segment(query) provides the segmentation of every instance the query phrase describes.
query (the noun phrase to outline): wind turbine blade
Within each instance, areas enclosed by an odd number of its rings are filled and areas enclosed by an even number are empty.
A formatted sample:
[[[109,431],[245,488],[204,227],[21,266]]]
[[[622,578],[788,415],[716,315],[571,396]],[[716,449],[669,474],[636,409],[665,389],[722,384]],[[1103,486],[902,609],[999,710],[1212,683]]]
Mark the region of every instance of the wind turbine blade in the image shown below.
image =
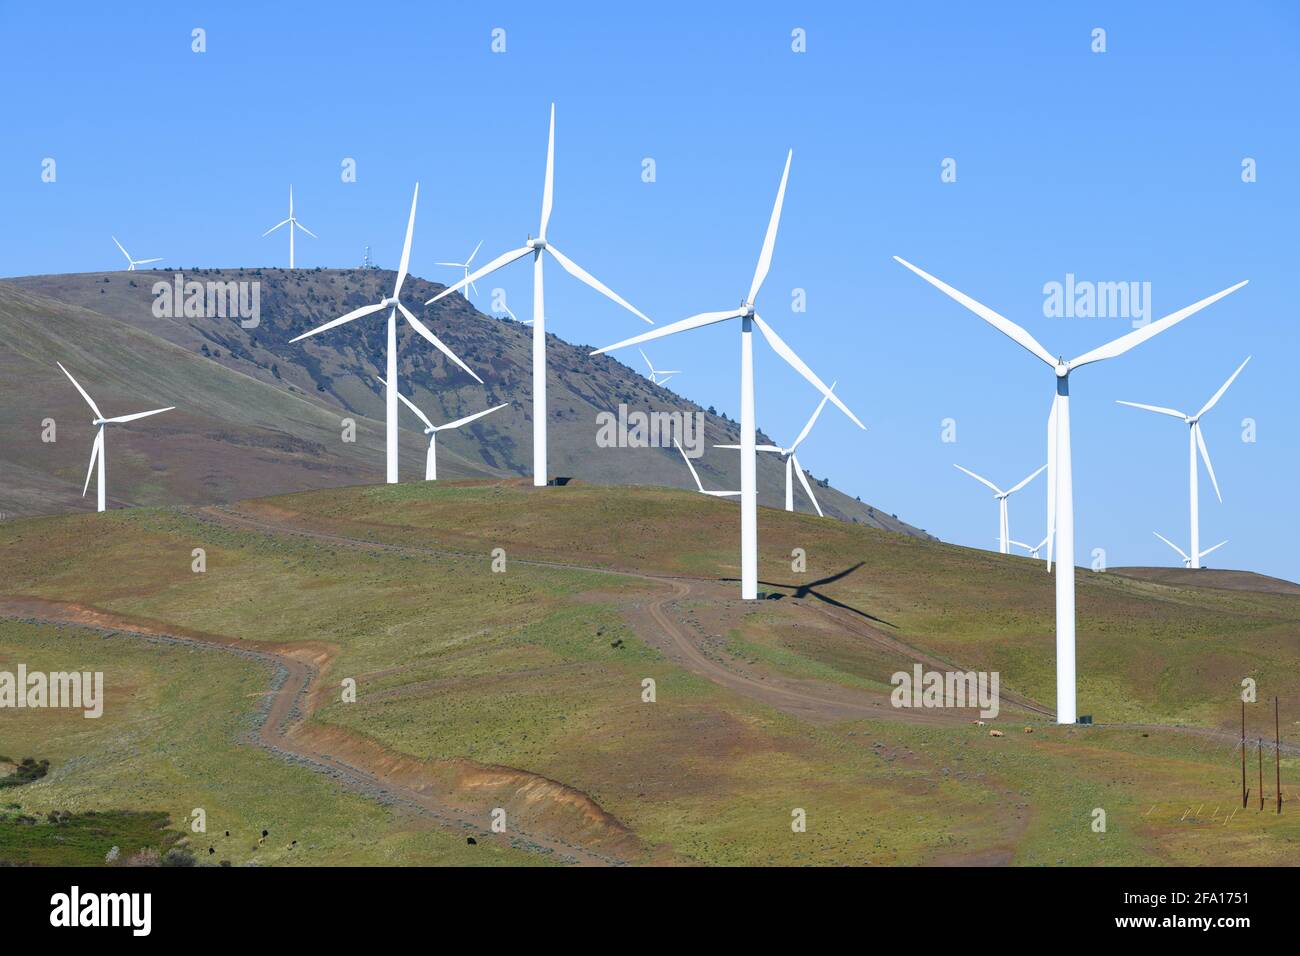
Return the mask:
[[[397,394],[398,399],[408,407],[427,427],[436,431],[437,429],[421,409],[417,406],[399,390]],[[386,388],[388,387],[386,379],[381,376],[375,376],[376,380]]]
[[[467,268],[473,260],[483,244],[484,240],[480,240],[470,255],[462,265]]]
[[[134,265],[140,265],[152,263],[162,261],[162,257],[155,257],[139,260],[134,260]]]
[[[769,271],[781,215],[792,157],[792,148],[788,153],[786,162],[778,191],[747,300],[752,305]]]
[[[699,491],[704,492],[705,490],[695,469],[689,458],[674,437],[673,441],[674,447],[677,447],[690,471]]]
[[[275,231],[277,229],[291,222],[292,220],[286,219],[272,227],[262,234],[262,237],[264,237]]]
[[[1056,514],[1057,472],[1057,414],[1060,396],[1054,395],[1047,426],[1048,465],[1047,514],[1047,527],[1044,542],[1047,547],[1046,568],[1050,572],[1052,567]]]
[[[1154,535],[1178,553],[1182,557],[1184,561],[1190,561],[1189,556],[1180,548],[1168,539],[1158,533],[1153,531]]]
[[[745,313],[741,308],[720,312],[710,312],[698,314],[671,324],[596,350],[590,354],[594,355],[601,354],[621,348],[664,337],[679,332],[697,328],[739,317]]]
[[[469,375],[482,385],[482,379],[474,372],[422,322],[402,304],[398,301],[397,306],[409,323],[417,332],[438,349]]]
[[[1031,551],[1033,547],[1025,543],[1013,539],[1009,539],[1008,542],[1009,545],[1021,547],[1027,551]]]
[[[1218,499],[1221,503],[1222,499],[1208,451],[1199,422],[1195,426],[1196,439],[1200,454],[1204,462]]]
[[[801,466],[798,461],[797,457],[792,454],[791,459],[796,474],[805,492],[812,503],[819,517],[824,517],[823,513]]]
[[[1124,405],[1162,414],[1177,418],[1185,421],[1187,417],[1185,414],[1175,409],[1121,400],[1117,400],[1118,404]]]
[[[55,362],[64,373],[94,412],[97,418],[103,418],[102,413],[86,391],[75,379],[61,363]]]
[[[769,444],[755,445],[755,450],[762,452],[784,453],[787,451],[778,446]],[[717,449],[732,450],[739,450],[741,446],[733,444],[715,444],[713,447]]]
[[[1006,492],[1008,496],[1020,490],[1028,484],[1046,469],[1047,465],[1045,464]]]
[[[828,396],[823,396],[820,403],[808,420],[789,450],[791,454],[803,442],[810,432],[828,400]],[[830,387],[831,393],[837,384],[837,381],[833,381]]]
[[[1201,552],[1199,557],[1204,557],[1226,544],[1229,542],[1226,539],[1208,549]]]
[[[848,408],[794,352],[756,312],[752,318],[770,346],[788,363],[853,421],[860,428],[865,430],[865,426]]]
[[[296,337],[289,341],[293,343],[339,326],[358,318],[381,311],[388,306],[383,303],[378,303],[371,305],[365,306],[352,311],[323,325]]]
[[[161,408],[143,412],[105,419],[107,423],[125,423],[140,419],[174,409],[175,405],[170,407]]]
[[[436,431],[454,429],[462,426],[502,408],[507,407],[508,403],[503,403],[493,407],[436,427]]]
[[[394,289],[393,297],[397,298],[408,272],[419,188],[418,180],[415,185],[413,196],[398,274]]]
[[[117,246],[129,263],[131,262],[129,254],[115,237],[111,237]]]
[[[101,453],[103,441],[104,427],[102,424],[98,430],[92,445],[92,452],[85,483],[83,487],[83,498],[86,495],[91,477],[94,472],[98,457]]]
[[[563,254],[553,245],[548,244],[545,248],[559,263],[570,274],[623,307],[649,324],[654,325],[652,321],[641,312],[626,301]]]
[[[554,102],[551,105],[544,189],[538,238],[544,240],[553,204],[554,143],[555,117],[555,111]]]
[[[476,271],[465,277],[428,300],[425,304],[431,304],[436,301],[459,290],[498,269],[532,252],[532,247],[524,246],[501,255]]]
[[[298,228],[313,238],[319,238],[306,227],[296,220],[295,219],[294,223]]]
[[[638,348],[638,350],[649,369],[652,376],[655,374],[655,370],[652,364],[648,358],[645,354],[644,351]]]
[[[980,482],[992,490],[997,495],[1003,494],[1002,490],[988,480],[969,470],[955,463],[954,467]]]
[[[668,376],[678,374],[680,374],[680,370],[664,371],[666,370],[658,370],[656,374],[664,376]]]
[[[439,261],[434,263],[435,265],[448,267],[465,268],[466,263]]]
[[[1102,346],[1090,351],[1068,363],[1071,369],[1097,361],[1115,357],[1124,353],[1162,331],[1166,330],[1184,319],[1248,284],[1246,280],[1135,330]]]
[[[1248,356],[1206,404],[1201,409],[1196,416],[1198,420],[1211,409],[1212,409],[1235,379],[1245,367],[1247,363],[1251,360],[1251,356]]]
[[[1047,364],[1054,367],[1059,364],[1057,358],[1053,357],[1038,341],[1023,328],[986,306],[899,257],[894,255],[895,260],[970,310]]]

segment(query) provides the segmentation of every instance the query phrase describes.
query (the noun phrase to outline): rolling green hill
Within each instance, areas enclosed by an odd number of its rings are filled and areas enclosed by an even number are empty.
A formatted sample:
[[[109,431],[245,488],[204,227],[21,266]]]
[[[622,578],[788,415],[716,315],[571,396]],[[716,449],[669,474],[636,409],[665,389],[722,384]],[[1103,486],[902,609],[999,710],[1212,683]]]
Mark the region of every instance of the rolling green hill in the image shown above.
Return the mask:
[[[1099,722],[1091,728],[1052,725],[1052,585],[1040,562],[763,508],[760,512],[760,574],[768,600],[747,604],[736,599],[736,511],[726,503],[674,489],[577,484],[542,490],[511,480],[324,489],[214,508],[144,509],[16,520],[0,526],[0,667],[103,669],[107,691],[103,719],[45,710],[3,723],[0,753],[50,758],[50,774],[12,794],[25,811],[166,811],[179,829],[193,807],[208,808],[209,830],[236,834],[214,848],[234,863],[414,863],[1047,864],[1281,863],[1295,860],[1300,816],[1241,811],[1235,738],[1242,678],[1255,679],[1261,703],[1250,705],[1251,736],[1272,727],[1271,696],[1282,697],[1283,791],[1296,800],[1300,595],[1243,574],[1231,588],[1078,571],[1080,708]],[[905,711],[889,705],[890,675],[913,665],[999,671],[1002,713],[981,727],[973,711]],[[792,549],[807,551],[807,572],[791,570]],[[205,549],[206,572],[192,571],[193,548]],[[506,833],[490,831],[494,811],[505,812]],[[1092,829],[1097,808],[1106,811],[1106,833]],[[807,832],[790,828],[802,810]]]

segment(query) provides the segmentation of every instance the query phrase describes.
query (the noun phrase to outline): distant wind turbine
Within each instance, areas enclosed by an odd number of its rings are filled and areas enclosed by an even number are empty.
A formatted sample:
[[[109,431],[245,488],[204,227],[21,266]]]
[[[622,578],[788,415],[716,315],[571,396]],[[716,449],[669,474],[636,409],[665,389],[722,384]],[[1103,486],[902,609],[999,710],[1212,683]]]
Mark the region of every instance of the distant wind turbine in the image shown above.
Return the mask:
[[[723,311],[702,313],[597,350],[591,354],[599,354],[681,332],[733,319],[740,319],[741,359],[740,381],[741,385],[741,595],[744,600],[757,600],[757,582],[756,434],[754,396],[752,328],[756,325],[772,349],[861,428],[865,428],[857,418],[756,312],[754,302],[770,268],[793,151],[788,156],[749,292],[738,307]]]
[[[706,495],[718,497],[731,497],[738,496],[742,493],[738,491],[714,490],[707,490],[703,487],[697,472],[687,455],[674,438],[673,444],[679,450],[693,477],[699,492]]]
[[[127,271],[136,271],[136,266],[162,261],[161,257],[150,258],[137,260],[132,259],[127,251],[115,237],[111,237],[128,262],[128,267]]]
[[[105,428],[107,424],[119,424],[137,420],[173,409],[172,406],[107,419],[87,392],[61,363],[56,363],[81,395],[95,414],[92,424],[98,428],[92,447],[92,453],[83,490],[83,498],[87,492],[91,476],[98,465],[97,492],[97,509],[100,513],[106,510],[106,463]]]
[[[436,480],[436,436],[438,432],[455,429],[507,406],[510,403],[504,403],[436,427],[420,408],[399,391],[398,398],[426,425],[424,433],[429,436],[429,444],[427,452],[425,480]],[[377,380],[386,387],[385,379],[377,376]]]
[[[895,255],[895,260],[970,310],[1049,366],[1055,375],[1054,395],[1048,422],[1048,567],[1050,571],[1053,544],[1057,547],[1058,561],[1067,563],[1063,574],[1058,565],[1056,579],[1056,699],[1057,723],[1072,724],[1077,718],[1076,695],[1074,538],[1069,401],[1069,378],[1071,371],[1094,362],[1118,356],[1247,284],[1246,280],[1141,327],[1069,361],[1053,356],[1021,326]]]
[[[672,370],[666,371],[656,370],[646,355],[643,350],[638,349],[649,370],[649,378],[652,383],[663,387],[669,379],[676,374],[680,374],[680,370]]]
[[[483,243],[481,239],[478,244],[464,262],[436,262],[435,264],[439,266],[458,268],[463,269],[464,278],[468,281],[470,276],[470,272],[469,267]],[[477,289],[471,280],[468,287],[477,295]],[[468,290],[465,295],[468,301]]]
[[[503,303],[502,306],[503,311],[514,321],[524,325],[530,325],[533,321],[532,319],[520,320],[517,317],[509,307]]]
[[[793,475],[797,475],[800,482],[819,517],[825,517],[822,511],[796,455],[797,448],[807,437],[826,404],[829,395],[825,395],[821,400],[792,445],[786,448],[774,445],[757,445],[755,451],[776,453],[782,456],[785,464],[785,511],[794,512],[793,495]],[[716,445],[717,448],[738,449],[739,445]],[[838,382],[832,382],[829,392],[833,392]]]
[[[299,222],[294,215],[293,193],[291,185],[289,191],[289,215],[287,219],[280,222],[263,233],[262,237],[266,236],[283,226],[288,225],[289,247],[289,270],[295,269],[294,243],[294,228],[300,229],[313,238],[319,238]]]
[[[400,293],[408,272],[419,188],[418,181],[415,186],[400,264],[392,294],[377,303],[361,307],[294,338],[290,342],[296,342],[388,308],[390,312],[387,325],[386,366],[386,479],[388,483],[397,483],[399,479],[398,459],[397,370],[396,317],[399,310],[411,327],[481,385],[483,381],[448,347],[400,301]]]
[[[568,273],[648,323],[653,324],[647,317],[563,254],[547,240],[546,233],[553,203],[555,110],[552,103],[545,178],[538,238],[529,237],[524,246],[504,253],[427,301],[430,304],[529,254],[533,257],[534,294],[532,340],[533,402],[533,456],[534,486],[547,485],[547,423],[545,329],[543,274],[544,253],[549,253]]]
[[[1155,533],[1182,556],[1186,565],[1191,568],[1201,568],[1200,559],[1227,542],[1223,542],[1204,552],[1200,551],[1198,468],[1197,456],[1198,451],[1204,462],[1218,500],[1222,499],[1200,424],[1201,418],[1212,409],[1250,360],[1249,355],[1216,392],[1195,415],[1190,416],[1175,409],[1119,400],[1122,405],[1138,408],[1181,419],[1189,426],[1189,451],[1190,556],[1161,535]]]
[[[1207,549],[1196,554],[1195,560],[1175,544],[1157,532],[1152,533],[1179,554],[1182,559],[1185,568],[1195,568],[1199,569],[1201,567],[1199,559],[1204,557],[1228,543],[1227,539]]]
[[[1038,545],[1031,545],[1015,540],[1010,540],[1009,544],[1022,548],[1033,558],[1038,558],[1040,551],[1047,545],[1048,539],[1046,535]]]
[[[999,502],[999,537],[1000,553],[1005,554],[1009,553],[1010,538],[1008,508],[1008,498],[1023,488],[1049,466],[1045,464],[1020,482],[1008,490],[1004,491],[985,478],[959,465],[953,464],[956,468],[985,485],[994,492],[995,499]]]

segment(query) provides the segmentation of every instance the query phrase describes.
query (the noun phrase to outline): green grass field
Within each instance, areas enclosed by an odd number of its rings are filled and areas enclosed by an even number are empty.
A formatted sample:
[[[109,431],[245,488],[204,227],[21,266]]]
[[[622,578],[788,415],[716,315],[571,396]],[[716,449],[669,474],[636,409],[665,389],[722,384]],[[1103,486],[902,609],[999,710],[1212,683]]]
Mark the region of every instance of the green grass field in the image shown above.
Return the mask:
[[[382,551],[230,525],[187,513],[153,509],[0,523],[0,575],[7,593],[63,601],[169,627],[271,647],[329,648],[312,723],[406,759],[517,769],[583,793],[637,836],[636,862],[830,864],[1000,863],[1043,864],[1277,863],[1295,859],[1300,817],[1242,812],[1225,825],[1238,784],[1236,751],[1206,738],[1120,727],[1066,728],[1003,711],[1001,739],[966,721],[922,726],[886,719],[808,720],[709,680],[667,657],[641,610],[665,585],[584,567],[719,579],[735,575],[736,509],[728,503],[668,489],[414,484],[319,491],[242,504],[239,509],[285,525],[402,547]],[[0,668],[104,670],[108,702],[100,721],[55,711],[5,712],[0,719],[0,753],[50,758],[49,777],[0,794],[42,815],[53,809],[164,813],[199,857],[243,863],[547,863],[546,856],[496,845],[467,846],[462,833],[382,803],[246,742],[274,678],[269,665],[213,651],[12,621],[0,624]],[[692,596],[673,610],[717,658],[760,675],[878,693],[907,661],[795,604],[792,586],[863,566],[818,591],[877,619],[880,632],[966,667],[999,671],[1005,686],[1052,705],[1052,585],[1041,564],[819,519],[762,511],[760,577],[783,599],[753,606]],[[1298,597],[1174,586],[1079,571],[1080,710],[1103,722],[1235,727],[1241,678],[1254,677],[1262,697],[1282,696],[1284,734],[1295,732]],[[207,809],[208,834],[185,832],[192,808]],[[808,552],[806,575],[789,570],[794,547]],[[1285,759],[1282,786],[1295,793],[1296,761]],[[507,573],[492,573],[493,548],[506,549]],[[357,702],[340,700],[342,679],[356,680]],[[641,702],[643,679],[655,679],[657,702]],[[191,571],[192,551],[205,548],[207,572]],[[795,810],[805,811],[806,833],[791,830]],[[1098,808],[1106,813],[1105,833],[1092,828]],[[1250,717],[1262,728],[1264,703]]]

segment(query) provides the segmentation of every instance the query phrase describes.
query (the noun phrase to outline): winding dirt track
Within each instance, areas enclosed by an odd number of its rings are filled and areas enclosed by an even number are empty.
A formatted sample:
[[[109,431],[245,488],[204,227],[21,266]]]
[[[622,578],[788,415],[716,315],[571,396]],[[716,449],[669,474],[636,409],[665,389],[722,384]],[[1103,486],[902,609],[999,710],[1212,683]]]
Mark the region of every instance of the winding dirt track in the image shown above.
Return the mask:
[[[515,806],[558,808],[559,817],[524,813],[527,830],[512,822],[510,844],[580,865],[617,865],[664,856],[642,845],[635,835],[581,792],[541,776],[506,767],[486,767],[465,761],[422,762],[392,754],[373,741],[308,720],[322,696],[313,692],[336,650],[320,643],[257,645],[79,605],[24,596],[0,596],[0,616],[19,620],[96,628],[160,643],[196,646],[270,664],[277,675],[251,742],[280,758],[330,775],[344,785],[386,803],[403,806],[451,828],[474,834],[480,840],[504,840],[484,829],[483,799],[514,801]],[[665,649],[677,663],[731,691],[801,717],[816,720],[868,718],[937,724],[968,722],[969,715],[886,707],[888,695],[819,682],[743,673],[708,655],[675,619],[668,607],[703,592],[717,592],[717,581],[650,575],[636,571],[514,558],[512,563],[634,578],[667,587],[669,593],[650,598],[643,608],[668,643]],[[312,530],[221,507],[183,511],[199,521],[271,534],[300,537],[361,550],[482,559],[479,553],[396,545]],[[825,618],[878,647],[936,667],[956,670],[956,665],[929,654],[847,613],[796,599],[791,604]],[[1211,729],[1154,725],[1109,725],[1115,727],[1189,734],[1221,743],[1236,743],[1231,734]],[[1014,708],[1052,718],[1053,710],[1004,688],[1001,697]],[[431,770],[445,780],[442,786],[428,785]],[[1300,747],[1285,745],[1286,753],[1300,753]]]

